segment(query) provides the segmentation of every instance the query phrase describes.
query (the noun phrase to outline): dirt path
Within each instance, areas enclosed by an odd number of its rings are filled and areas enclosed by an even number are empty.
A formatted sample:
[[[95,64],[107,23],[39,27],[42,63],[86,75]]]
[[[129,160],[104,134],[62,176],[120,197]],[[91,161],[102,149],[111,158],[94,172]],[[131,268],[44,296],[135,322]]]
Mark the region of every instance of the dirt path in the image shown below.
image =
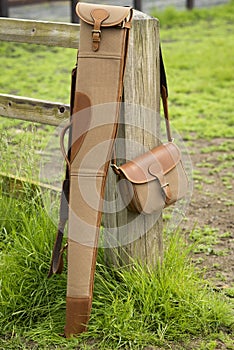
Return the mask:
[[[216,139],[209,142],[202,140],[197,140],[193,147],[189,146],[190,150],[197,150],[191,155],[194,171],[194,188],[191,202],[186,216],[187,220],[182,225],[183,231],[187,234],[188,238],[191,242],[197,242],[194,255],[194,261],[200,265],[206,271],[205,275],[213,280],[216,287],[227,288],[234,288],[234,203],[233,190],[234,186],[233,167],[233,154],[231,149],[234,141],[226,139]],[[190,233],[195,228],[194,233]]]

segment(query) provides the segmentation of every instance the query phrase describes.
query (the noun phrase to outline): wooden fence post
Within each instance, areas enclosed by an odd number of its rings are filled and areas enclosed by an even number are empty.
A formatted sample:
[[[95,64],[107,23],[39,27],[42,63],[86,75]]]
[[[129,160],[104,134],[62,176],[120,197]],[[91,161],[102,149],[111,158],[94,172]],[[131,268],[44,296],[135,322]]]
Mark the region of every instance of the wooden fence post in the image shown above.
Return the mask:
[[[132,29],[131,29],[127,64],[124,83],[124,110],[122,123],[120,125],[116,150],[117,158],[123,158],[122,154],[124,149],[125,159],[132,159],[143,152],[143,147],[147,150],[158,144],[159,142],[156,136],[159,132],[160,85],[159,80],[159,27],[158,20],[142,13],[133,11],[135,12]],[[118,203],[119,194],[116,175],[110,170],[108,176],[105,196],[104,215],[103,221],[104,225],[104,230],[103,237],[105,249],[105,255],[107,264],[116,266],[129,264],[132,258],[139,260],[141,263],[153,266],[161,259],[163,254],[162,241],[162,222],[161,215],[158,219],[155,215],[137,215],[122,208],[121,198]],[[134,141],[134,147],[129,146]]]

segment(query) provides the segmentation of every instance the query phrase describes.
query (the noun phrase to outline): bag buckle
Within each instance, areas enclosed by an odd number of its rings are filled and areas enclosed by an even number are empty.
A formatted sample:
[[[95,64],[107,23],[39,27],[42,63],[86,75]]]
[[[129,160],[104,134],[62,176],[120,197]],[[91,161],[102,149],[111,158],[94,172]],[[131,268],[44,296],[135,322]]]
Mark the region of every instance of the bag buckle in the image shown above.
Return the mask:
[[[100,29],[103,21],[104,21],[108,18],[110,14],[105,9],[101,9],[97,8],[93,10],[92,10],[90,14],[94,21],[94,27],[92,31],[93,47],[93,51],[98,51],[99,47],[99,44],[101,40],[101,31]]]
[[[165,183],[165,184],[161,186],[161,188],[165,188],[165,187],[169,186],[169,183]]]
[[[95,29],[93,29],[92,32],[93,49],[95,51],[97,51],[99,47],[99,44],[101,40],[101,30]]]
[[[120,173],[119,167],[115,164],[113,163],[110,165],[111,167],[115,173],[115,174],[119,175]]]
[[[94,29],[92,30],[93,36],[93,40],[94,42],[96,38],[94,38],[94,33],[99,35],[96,36],[100,39],[101,37],[101,30]]]

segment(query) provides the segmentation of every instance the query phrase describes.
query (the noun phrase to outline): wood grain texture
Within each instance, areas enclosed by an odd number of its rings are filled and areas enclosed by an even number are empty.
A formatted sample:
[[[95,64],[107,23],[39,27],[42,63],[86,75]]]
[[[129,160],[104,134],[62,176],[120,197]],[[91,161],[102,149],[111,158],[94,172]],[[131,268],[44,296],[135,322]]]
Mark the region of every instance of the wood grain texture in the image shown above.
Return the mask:
[[[70,110],[69,106],[64,104],[56,103],[24,97],[17,96],[6,94],[0,94],[0,115],[6,117],[34,122],[51,125],[57,126],[65,119],[69,118]]]
[[[16,19],[4,18],[0,18],[0,41],[6,41],[26,43],[40,44],[44,45],[78,49],[79,45],[79,37],[80,25],[76,24],[72,24],[53,22],[39,21]]]
[[[117,159],[124,156],[125,160],[130,160],[149,149],[154,147],[159,144],[160,128],[160,93],[159,48],[159,26],[157,20],[139,12],[135,11],[132,29],[131,29],[127,64],[124,83],[124,112],[121,118],[117,143],[116,148]],[[107,263],[116,265],[131,264],[131,259],[133,258],[149,266],[154,266],[161,260],[163,255],[162,236],[162,219],[160,214],[158,219],[156,214],[148,215],[138,215],[130,212],[126,209],[122,209],[121,199],[115,200],[119,198],[117,178],[111,169],[108,175],[106,191],[106,203],[105,207],[104,222],[105,229],[104,234],[105,246],[109,248],[105,250]],[[116,226],[115,230],[111,229]]]

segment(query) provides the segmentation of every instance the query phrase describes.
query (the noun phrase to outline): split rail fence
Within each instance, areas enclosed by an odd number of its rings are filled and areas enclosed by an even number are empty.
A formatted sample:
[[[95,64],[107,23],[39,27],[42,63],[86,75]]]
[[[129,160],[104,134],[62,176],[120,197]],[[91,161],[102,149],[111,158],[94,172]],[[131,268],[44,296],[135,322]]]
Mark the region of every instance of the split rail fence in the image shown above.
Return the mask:
[[[155,138],[148,132],[143,130],[151,130],[155,135],[159,129],[160,88],[159,83],[159,27],[157,19],[148,16],[138,11],[134,11],[134,19],[130,37],[128,57],[124,85],[124,94],[125,102],[136,105],[155,111],[155,118],[144,118],[143,112],[137,108],[134,114],[126,112],[124,116],[124,120],[119,129],[119,136],[124,135],[125,139],[135,141],[147,147],[148,149],[155,146]],[[79,35],[80,25],[72,24],[14,19],[0,18],[0,41],[24,43],[77,49],[79,45]],[[130,257],[137,258],[148,264],[155,264],[162,255],[162,221],[160,217],[155,224],[155,218],[150,215],[142,217],[140,223],[132,227],[134,236],[125,247],[121,247],[106,249],[107,260],[111,263],[117,264],[122,263],[128,263]],[[68,119],[70,113],[68,105],[61,103],[41,100],[0,93],[0,116],[45,124],[57,126],[64,120]],[[134,222],[132,214],[125,209],[120,212],[116,212],[104,215],[103,222],[106,230],[121,223]],[[109,170],[106,193],[106,200],[111,202],[116,195],[116,176]],[[127,144],[124,146],[126,159],[130,159],[139,154],[139,150],[128,150]],[[21,181],[21,179],[11,179],[6,174],[2,176],[2,181]],[[136,118],[138,125],[137,131],[132,127],[136,122]],[[122,233],[119,233],[120,239]]]

